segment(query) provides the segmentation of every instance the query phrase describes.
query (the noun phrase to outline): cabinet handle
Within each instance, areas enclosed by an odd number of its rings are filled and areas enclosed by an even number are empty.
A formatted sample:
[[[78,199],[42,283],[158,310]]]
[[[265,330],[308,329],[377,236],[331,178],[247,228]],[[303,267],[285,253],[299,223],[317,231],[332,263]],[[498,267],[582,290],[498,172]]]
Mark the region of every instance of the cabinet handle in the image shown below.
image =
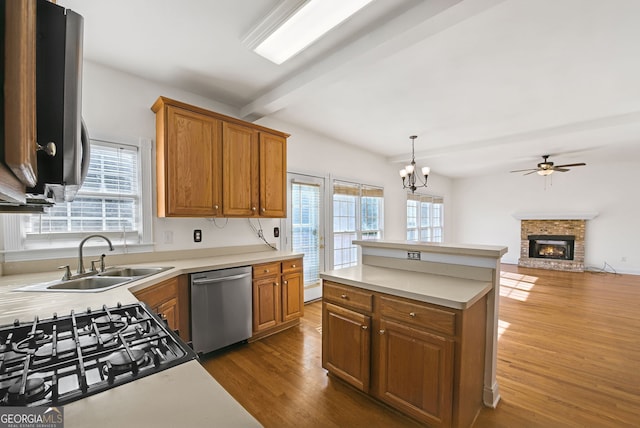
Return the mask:
[[[287,285],[288,283],[287,279],[286,281],[285,279],[283,282],[284,285]]]
[[[269,273],[269,269],[264,269],[263,273]]]
[[[252,211],[255,212],[256,211],[256,207],[254,207],[256,206],[252,207]]]
[[[263,213],[267,210],[263,207],[261,210]]]
[[[342,294],[341,297],[343,299],[347,299],[347,295],[346,294]]]
[[[296,268],[296,265],[294,264],[292,264],[292,268]]]
[[[36,141],[36,151],[42,151],[48,155],[49,156],[54,157],[56,154],[56,144],[53,142],[49,142],[43,146],[39,144]]]
[[[381,335],[385,334],[385,330],[384,329],[380,329],[382,330],[379,330],[379,334]]]
[[[367,330],[368,327],[366,325],[362,325],[361,327],[363,330]]]
[[[219,209],[219,205],[214,205],[214,209],[217,210]]]
[[[409,315],[411,317],[415,317],[416,315],[416,313],[412,312],[410,312]]]

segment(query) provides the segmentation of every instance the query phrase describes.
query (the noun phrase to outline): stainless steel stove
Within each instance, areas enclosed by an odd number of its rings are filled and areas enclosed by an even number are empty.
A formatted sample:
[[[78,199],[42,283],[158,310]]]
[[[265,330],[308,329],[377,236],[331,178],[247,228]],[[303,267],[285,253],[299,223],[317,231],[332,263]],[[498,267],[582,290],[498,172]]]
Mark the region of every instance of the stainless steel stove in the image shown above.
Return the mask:
[[[52,318],[41,320],[36,317],[32,322],[21,323],[0,327],[0,406],[28,406],[61,405],[123,384],[197,358],[195,353],[156,315],[141,303],[109,308],[105,306],[99,310],[88,309],[82,313],[73,313],[59,318],[55,313]]]

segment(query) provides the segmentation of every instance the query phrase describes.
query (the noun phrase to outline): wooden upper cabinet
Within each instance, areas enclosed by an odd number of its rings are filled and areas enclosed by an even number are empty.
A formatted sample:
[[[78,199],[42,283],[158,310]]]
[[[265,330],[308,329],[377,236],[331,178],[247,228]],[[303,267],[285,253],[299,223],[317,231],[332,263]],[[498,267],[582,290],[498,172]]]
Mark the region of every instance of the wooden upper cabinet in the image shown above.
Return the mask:
[[[259,194],[260,198],[260,215],[266,217],[286,217],[286,139],[276,135],[261,132],[259,140],[260,178]]]
[[[258,132],[251,128],[245,126],[229,123],[223,123],[223,181],[224,185],[223,200],[223,214],[227,216],[248,217],[258,215],[258,188],[259,178],[258,169],[259,165],[258,158],[259,154],[258,147]]]
[[[4,193],[0,188],[0,194],[8,196],[6,199],[24,203],[24,190],[22,186],[32,187],[36,185],[37,173],[36,141],[37,137],[36,114],[36,0],[27,0],[23,1],[7,1],[5,6],[4,83],[4,148],[4,162],[18,180],[8,175],[8,171],[3,171],[2,185],[6,182],[12,185]]]
[[[157,115],[157,179],[158,217],[213,217],[221,214],[221,193],[222,189],[221,178],[221,121],[202,114],[171,105],[158,106]]]
[[[158,217],[286,217],[286,142],[287,134],[160,96],[151,108],[156,114],[157,146],[157,163]]]

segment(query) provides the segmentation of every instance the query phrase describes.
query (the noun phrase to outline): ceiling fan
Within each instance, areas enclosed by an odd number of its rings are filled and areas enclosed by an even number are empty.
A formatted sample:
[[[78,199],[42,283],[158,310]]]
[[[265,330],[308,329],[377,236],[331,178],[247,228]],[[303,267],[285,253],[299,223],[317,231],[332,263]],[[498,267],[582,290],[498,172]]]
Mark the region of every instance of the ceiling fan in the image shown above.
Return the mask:
[[[527,172],[522,175],[528,175],[536,172],[540,175],[546,176],[551,174],[555,171],[561,172],[565,172],[569,171],[569,167],[586,166],[586,163],[578,163],[559,165],[554,165],[554,162],[548,161],[549,155],[542,155],[544,161],[537,164],[537,168],[523,169],[510,171],[511,173],[518,172]]]

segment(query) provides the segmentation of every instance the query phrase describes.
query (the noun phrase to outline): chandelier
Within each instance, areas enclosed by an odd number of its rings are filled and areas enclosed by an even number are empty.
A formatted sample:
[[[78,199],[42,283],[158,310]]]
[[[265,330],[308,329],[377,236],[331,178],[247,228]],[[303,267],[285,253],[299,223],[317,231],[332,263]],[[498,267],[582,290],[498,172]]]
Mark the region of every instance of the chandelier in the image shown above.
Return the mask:
[[[402,179],[403,189],[410,189],[413,194],[418,187],[427,187],[427,181],[430,171],[430,167],[422,167],[421,171],[424,181],[416,172],[416,166],[414,148],[415,139],[418,137],[414,135],[409,137],[412,142],[412,156],[411,163],[399,171],[399,173]]]

